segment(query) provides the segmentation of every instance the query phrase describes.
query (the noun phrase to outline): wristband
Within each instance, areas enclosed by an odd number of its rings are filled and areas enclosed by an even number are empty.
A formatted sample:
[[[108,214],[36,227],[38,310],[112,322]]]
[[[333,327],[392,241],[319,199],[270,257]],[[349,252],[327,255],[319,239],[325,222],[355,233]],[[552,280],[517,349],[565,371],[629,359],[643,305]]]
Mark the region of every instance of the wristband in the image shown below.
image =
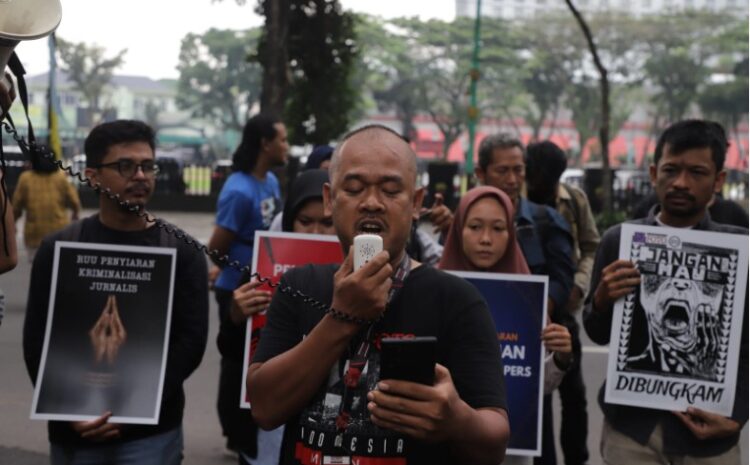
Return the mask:
[[[359,318],[343,312],[336,310],[332,307],[330,307],[324,312],[330,314],[333,319],[340,321],[356,324],[360,326],[370,325],[375,323],[382,319],[383,313],[378,317],[374,319],[367,319]]]

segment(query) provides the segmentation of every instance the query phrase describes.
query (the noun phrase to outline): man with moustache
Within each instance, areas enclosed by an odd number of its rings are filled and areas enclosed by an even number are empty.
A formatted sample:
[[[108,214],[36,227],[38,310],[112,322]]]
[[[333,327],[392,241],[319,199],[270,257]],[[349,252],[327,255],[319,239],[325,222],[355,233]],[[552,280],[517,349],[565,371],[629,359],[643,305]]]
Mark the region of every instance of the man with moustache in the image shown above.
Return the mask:
[[[92,421],[52,421],[48,423],[51,463],[72,465],[87,463],[167,465],[181,464],[183,444],[181,424],[185,400],[183,383],[199,364],[203,355],[207,339],[208,298],[206,258],[192,246],[171,236],[163,229],[128,210],[100,191],[98,212],[92,216],[77,222],[43,240],[33,262],[23,334],[24,357],[32,382],[36,381],[42,352],[50,291],[55,243],[59,240],[122,245],[176,247],[177,262],[166,366],[158,425],[124,425],[109,423],[112,412],[103,412],[102,416]],[[97,125],[85,140],[86,166],[85,174],[103,191],[107,191],[143,211],[154,190],[156,172],[154,131],[142,121],[119,120]]]
[[[665,463],[705,465],[740,463],[739,438],[740,432],[748,417],[748,328],[745,323],[742,334],[734,409],[730,418],[691,407],[685,412],[674,412],[609,404],[604,401],[604,385],[599,394],[599,402],[605,417],[601,442],[601,452],[605,464],[661,464]],[[747,235],[747,229],[713,222],[707,209],[714,193],[721,188],[726,176],[723,169],[727,144],[724,131],[716,123],[700,120],[686,120],[674,124],[666,129],[657,142],[650,177],[659,201],[650,211],[648,216],[632,223],[669,228],[684,228]],[[621,227],[617,225],[605,232],[597,251],[592,274],[591,292],[587,298],[583,315],[584,326],[592,341],[601,344],[609,344],[614,303],[641,285],[640,273],[631,261],[618,259]],[[744,318],[747,322],[747,294]]]
[[[378,234],[383,238],[384,250],[355,272],[350,252],[341,266],[308,266],[295,268],[284,275],[282,286],[287,285],[326,305],[326,311],[286,292],[278,292],[273,296],[264,333],[249,370],[247,383],[255,420],[264,429],[286,424],[280,464],[346,463],[403,465],[457,463],[496,464],[502,461],[509,434],[499,350],[489,311],[480,294],[468,282],[412,260],[404,252],[412,221],[418,217],[424,194],[416,185],[416,156],[408,144],[397,134],[385,126],[363,126],[346,136],[335,151],[330,168],[331,182],[324,187],[324,201],[344,250],[349,252],[355,234]],[[437,336],[438,358],[433,387],[399,380],[380,380],[379,340],[387,336],[404,338]]]
[[[523,195],[526,182],[526,167],[524,147],[520,140],[506,134],[501,133],[486,136],[480,143],[475,174],[482,184],[498,188],[509,196],[515,209],[514,220],[517,240],[532,274],[549,276],[547,308],[553,322],[566,325],[574,337],[577,333],[565,308],[574,286],[575,265],[574,260],[574,243],[569,226],[561,215],[550,206],[534,203]],[[562,423],[566,441],[566,465],[584,464],[588,458],[586,446],[587,422],[585,414],[585,396],[579,391],[576,396],[573,410],[568,397],[564,398]],[[551,394],[547,394],[543,401],[542,455],[534,460],[535,465],[555,465],[556,461]],[[574,360],[573,368],[577,366]]]

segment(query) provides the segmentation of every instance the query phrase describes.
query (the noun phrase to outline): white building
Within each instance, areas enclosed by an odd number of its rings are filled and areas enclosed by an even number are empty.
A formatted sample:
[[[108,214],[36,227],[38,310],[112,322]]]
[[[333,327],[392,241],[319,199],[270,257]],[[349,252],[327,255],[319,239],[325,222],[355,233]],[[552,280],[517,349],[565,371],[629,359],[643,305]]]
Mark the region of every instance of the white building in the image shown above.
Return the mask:
[[[748,17],[748,0],[575,0],[575,5],[584,12],[608,11],[617,10],[637,16],[666,13],[690,9],[701,9],[719,12],[723,12],[740,17]],[[564,0],[481,0],[481,12],[483,16],[496,17],[512,20],[513,19],[530,18],[535,16],[560,10],[567,10],[567,6]],[[476,15],[477,0],[456,0],[456,15],[472,17]]]

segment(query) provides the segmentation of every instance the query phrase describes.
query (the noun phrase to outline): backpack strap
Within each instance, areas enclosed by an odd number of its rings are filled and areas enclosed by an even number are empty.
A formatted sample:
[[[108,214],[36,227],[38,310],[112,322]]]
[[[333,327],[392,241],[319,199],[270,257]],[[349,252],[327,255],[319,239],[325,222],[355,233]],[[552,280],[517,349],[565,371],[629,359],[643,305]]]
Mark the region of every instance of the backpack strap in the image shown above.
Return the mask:
[[[60,236],[58,240],[62,241],[75,242],[79,242],[81,235],[84,223],[88,218],[79,220],[73,222],[67,226],[61,231]]]
[[[539,233],[542,244],[546,243],[549,236],[549,231],[551,220],[546,209],[544,205],[533,203],[533,208],[532,215],[536,228]]]

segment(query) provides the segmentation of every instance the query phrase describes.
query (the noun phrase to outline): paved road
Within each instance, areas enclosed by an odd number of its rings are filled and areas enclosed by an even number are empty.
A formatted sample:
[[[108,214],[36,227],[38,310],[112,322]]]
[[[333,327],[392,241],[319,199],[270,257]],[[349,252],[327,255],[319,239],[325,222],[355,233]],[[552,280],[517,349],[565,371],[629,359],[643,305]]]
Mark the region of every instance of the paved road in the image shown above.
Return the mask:
[[[21,335],[30,267],[22,253],[21,262],[15,271],[0,277],[0,287],[6,294],[6,316],[0,328],[0,433],[0,465],[39,465],[48,463],[45,422],[28,420],[33,391],[24,368],[21,345]],[[186,465],[231,464],[237,462],[224,453],[223,443],[215,410],[219,357],[214,341],[218,329],[215,304],[211,298],[211,323],[208,347],[202,364],[186,384],[187,405],[184,424]],[[595,399],[596,393],[604,378],[606,367],[606,352],[602,348],[593,346],[587,339],[584,343],[584,369],[589,401],[589,446],[591,453],[590,465],[601,465],[597,444],[602,422],[602,416]],[[203,242],[209,237],[212,225],[212,214],[163,213],[164,218],[178,225]],[[747,464],[748,436],[746,427],[743,436],[743,464]],[[555,415],[559,418],[559,410],[556,406]]]

